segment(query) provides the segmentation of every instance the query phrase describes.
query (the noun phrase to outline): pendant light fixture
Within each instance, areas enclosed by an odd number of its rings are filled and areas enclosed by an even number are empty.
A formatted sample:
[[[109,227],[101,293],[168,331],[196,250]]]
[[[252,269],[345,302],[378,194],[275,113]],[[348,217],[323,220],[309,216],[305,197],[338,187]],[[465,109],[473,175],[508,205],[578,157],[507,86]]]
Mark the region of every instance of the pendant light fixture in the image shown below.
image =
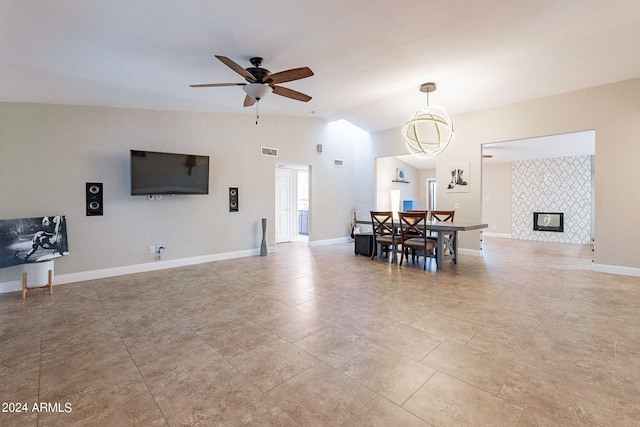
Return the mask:
[[[437,155],[444,150],[453,138],[454,134],[452,121],[449,115],[443,108],[429,105],[429,93],[436,91],[436,84],[431,82],[422,84],[419,91],[426,93],[427,99],[427,106],[417,111],[409,121],[402,127],[402,133],[407,146],[412,154],[421,157],[432,157]]]
[[[260,83],[250,83],[242,87],[245,93],[257,101],[260,100],[273,91],[271,87],[266,84]]]
[[[249,83],[251,84],[244,85],[243,88],[249,98],[245,98],[245,106],[251,105],[252,103],[256,103],[256,125],[258,124],[259,116],[259,101],[274,90],[268,84],[258,83]]]

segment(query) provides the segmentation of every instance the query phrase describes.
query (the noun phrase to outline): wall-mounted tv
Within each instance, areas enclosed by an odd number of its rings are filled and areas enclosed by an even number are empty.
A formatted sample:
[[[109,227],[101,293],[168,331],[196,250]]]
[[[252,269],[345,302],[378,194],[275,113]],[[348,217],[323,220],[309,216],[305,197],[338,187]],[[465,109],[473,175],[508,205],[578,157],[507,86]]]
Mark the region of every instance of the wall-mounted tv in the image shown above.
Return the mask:
[[[131,195],[189,194],[209,194],[209,156],[160,152],[137,150],[130,150],[131,185]]]

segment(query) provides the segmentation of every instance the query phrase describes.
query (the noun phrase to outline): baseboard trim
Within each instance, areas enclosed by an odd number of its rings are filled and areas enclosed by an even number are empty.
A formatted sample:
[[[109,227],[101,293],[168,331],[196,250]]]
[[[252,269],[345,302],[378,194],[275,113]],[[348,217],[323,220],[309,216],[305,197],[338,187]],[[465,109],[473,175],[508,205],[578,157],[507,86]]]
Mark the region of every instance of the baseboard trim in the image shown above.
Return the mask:
[[[315,246],[322,246],[340,243],[347,243],[353,240],[348,237],[343,237],[339,238],[329,239],[313,241],[309,241],[308,246],[312,247]]]
[[[166,269],[224,260],[254,256],[260,255],[260,248],[254,249],[232,252],[185,258],[140,264],[111,268],[64,274],[54,276],[54,286],[68,283],[72,283],[118,276]],[[5,293],[19,291],[22,289],[22,284],[21,279],[15,281],[0,283],[0,294]]]
[[[491,237],[506,238],[511,239],[512,237],[513,236],[509,233],[500,233],[488,232],[482,231],[482,236]]]
[[[58,275],[54,276],[54,286],[62,284],[93,280],[130,274],[140,273],[199,264],[216,261],[255,256],[260,255],[260,249],[255,249],[217,254],[140,264],[104,269]],[[640,277],[640,268],[597,264],[592,264],[592,270],[596,272],[636,277]],[[21,279],[13,281],[0,283],[0,294],[11,292],[20,291],[22,287]],[[346,243],[350,240],[346,237],[341,238],[329,239],[309,242],[309,246],[321,246],[339,243]],[[464,248],[459,248],[459,254],[482,257],[482,251]]]
[[[596,264],[594,263],[592,266],[592,270],[595,272],[607,273],[612,274],[628,276],[636,277],[640,277],[640,268],[638,268],[619,266]]]
[[[483,255],[482,250],[478,250],[463,248],[458,248],[458,253],[461,255],[466,255],[479,257],[483,257]]]

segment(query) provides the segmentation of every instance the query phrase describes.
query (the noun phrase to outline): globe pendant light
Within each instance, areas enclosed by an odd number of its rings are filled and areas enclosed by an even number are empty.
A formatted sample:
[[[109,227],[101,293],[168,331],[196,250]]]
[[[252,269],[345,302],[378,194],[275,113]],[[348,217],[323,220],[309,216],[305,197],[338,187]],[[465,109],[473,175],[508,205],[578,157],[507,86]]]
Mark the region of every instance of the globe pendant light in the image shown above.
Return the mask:
[[[420,91],[427,94],[427,106],[417,111],[409,121],[402,127],[402,133],[407,146],[412,154],[421,157],[432,157],[437,155],[444,150],[453,138],[454,134],[452,121],[449,115],[443,108],[435,106],[429,106],[429,93],[435,91],[436,87],[435,83],[426,83],[420,86]]]

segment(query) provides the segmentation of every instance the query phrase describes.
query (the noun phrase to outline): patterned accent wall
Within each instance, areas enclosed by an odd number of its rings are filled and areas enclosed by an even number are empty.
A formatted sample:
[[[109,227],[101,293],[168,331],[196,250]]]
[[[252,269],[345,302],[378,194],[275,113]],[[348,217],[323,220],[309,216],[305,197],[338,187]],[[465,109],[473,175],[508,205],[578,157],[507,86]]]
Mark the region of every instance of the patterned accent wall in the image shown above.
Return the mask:
[[[589,244],[591,240],[592,156],[571,157],[517,161],[512,162],[512,239],[581,244]],[[533,231],[533,212],[564,212],[564,232]]]

